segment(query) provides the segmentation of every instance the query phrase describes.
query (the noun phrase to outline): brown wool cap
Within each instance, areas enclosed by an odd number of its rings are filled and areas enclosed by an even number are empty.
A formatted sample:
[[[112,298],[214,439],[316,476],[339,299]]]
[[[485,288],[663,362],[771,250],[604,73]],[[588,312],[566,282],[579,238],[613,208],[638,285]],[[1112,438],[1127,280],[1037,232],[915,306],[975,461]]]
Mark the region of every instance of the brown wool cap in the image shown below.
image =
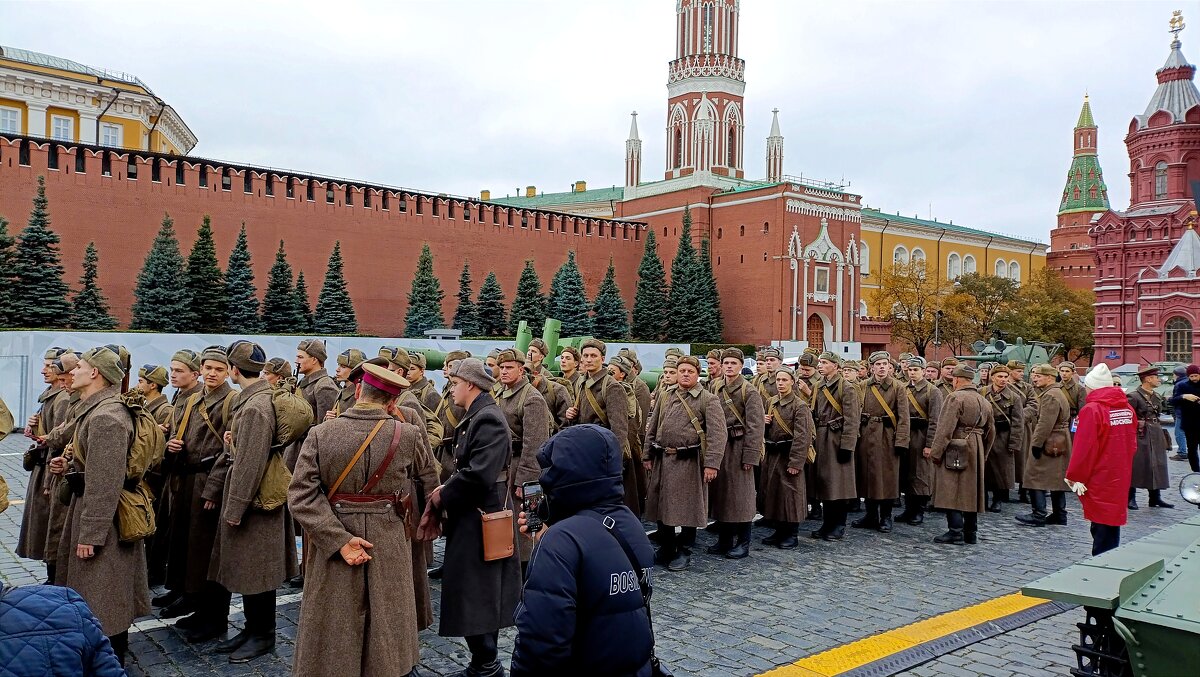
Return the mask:
[[[779,347],[770,346],[765,348],[761,352],[761,357],[764,359],[771,357],[782,359],[782,351]]]
[[[663,368],[664,370],[669,368],[676,369],[678,365],[679,358],[674,356],[666,356],[663,361]]]
[[[514,349],[507,349],[499,352],[495,359],[498,365],[508,362],[514,362],[523,365],[526,363],[526,358],[518,351]]]
[[[1022,370],[1026,367],[1025,363],[1019,360],[1014,359],[1007,362],[1006,366],[1011,370]]]
[[[956,366],[952,374],[953,377],[972,379],[976,376],[976,370],[967,364],[961,364]]]
[[[642,365],[635,351],[631,348],[622,348],[618,353],[618,355],[628,360],[636,371],[642,371]]]
[[[873,365],[877,362],[882,360],[891,361],[891,357],[889,353],[885,351],[876,351],[871,353],[868,359],[868,364]]]
[[[120,384],[127,373],[120,367],[120,358],[119,354],[106,346],[100,346],[87,351],[80,357],[82,361],[97,369],[101,376],[111,385]]]
[[[1058,371],[1053,365],[1042,363],[1044,364],[1039,364],[1033,367],[1032,372],[1036,374],[1053,377],[1058,376]]]
[[[411,365],[411,361],[406,350],[393,346],[382,346],[379,351],[378,356],[386,359],[393,365],[407,369]]]
[[[818,356],[818,360],[823,360],[831,362],[837,364],[841,364],[842,360],[838,355],[832,352],[827,351],[821,352]]]
[[[616,367],[627,376],[631,375],[633,371],[633,365],[628,359],[619,355],[612,358],[609,362],[610,365]]]
[[[471,357],[471,352],[464,350],[454,350],[447,353],[445,356],[443,364],[446,364],[470,357]]]
[[[688,364],[692,366],[699,371],[700,367],[700,362],[697,357],[689,355],[678,357],[676,368],[681,365]]]
[[[529,342],[528,347],[538,349],[545,357],[548,353],[548,348],[544,340],[540,338],[534,338]]]
[[[192,372],[200,372],[200,357],[198,353],[189,349],[181,349],[173,354],[171,361],[180,363],[188,367]]]
[[[64,353],[69,351],[71,349],[54,346],[46,350],[44,354],[44,360],[53,360],[59,358]]]
[[[818,356],[812,353],[806,352],[800,356],[798,363],[799,366],[812,367],[816,367],[818,359]]]
[[[734,359],[744,363],[745,359],[744,353],[741,349],[734,347],[728,348],[721,351],[721,360],[730,359]]]
[[[932,367],[940,370],[941,366],[942,366],[942,362],[934,360],[926,362],[926,367]]]
[[[286,378],[291,375],[291,369],[290,362],[284,358],[276,357],[268,360],[265,365],[263,371],[275,375]]]
[[[901,352],[897,358],[899,362],[904,362],[914,357],[914,354],[910,352]]]
[[[311,338],[300,341],[298,345],[298,350],[305,352],[319,362],[324,363],[328,356],[326,343],[323,339]]]
[[[581,343],[580,349],[581,351],[588,348],[593,348],[599,351],[602,356],[606,355],[606,344],[598,339],[593,338],[589,338]]]
[[[407,350],[411,362],[411,366],[419,368],[423,370],[427,367],[427,359],[424,353],[414,350]]]
[[[714,359],[718,361],[722,360],[722,350],[718,349],[711,349],[706,355],[705,359]]]
[[[366,358],[364,353],[360,350],[353,348],[341,352],[337,359],[337,365],[352,369],[362,363]]]
[[[1069,368],[1075,371],[1076,366],[1073,362],[1067,361],[1062,361],[1057,366],[1058,369]]]
[[[996,362],[987,361],[979,364],[978,369],[981,370],[989,370],[989,371],[998,366]]]
[[[952,366],[957,366],[960,362],[954,357],[946,357],[941,362],[941,367]]]
[[[206,361],[210,360],[219,362],[224,364],[228,367],[230,364],[225,346],[216,345],[207,347],[199,354],[201,366]]]
[[[78,364],[80,356],[75,352],[68,350],[54,361],[53,365],[61,374],[66,374],[72,371]]]
[[[794,380],[796,377],[795,373],[792,368],[785,365],[779,367],[775,372],[776,376],[780,373],[786,374]]]
[[[996,364],[991,367],[990,372],[991,376],[999,373],[1010,374],[1011,372],[1010,368],[1005,364]]]
[[[148,365],[139,368],[138,377],[144,379],[149,382],[164,387],[168,384],[168,373],[166,368],[160,365]]]
[[[581,356],[579,350],[572,346],[566,346],[561,349],[560,354],[560,359],[562,354],[570,353],[574,358],[577,363],[581,360]]]
[[[670,347],[666,349],[664,355],[669,356],[682,357],[684,354],[682,350],[676,347]]]
[[[264,367],[267,359],[266,353],[261,346],[256,343],[246,340],[239,340],[232,343],[227,350],[230,365],[244,372],[255,373],[260,373]]]
[[[406,388],[410,386],[409,381],[399,374],[379,365],[363,362],[362,367],[362,382],[386,393],[393,396],[397,396]]]
[[[457,363],[449,376],[469,382],[486,393],[494,385],[495,380],[489,373],[483,362],[476,358],[465,358]]]
[[[918,356],[911,356],[906,359],[904,363],[906,367],[912,367],[925,368],[927,365],[926,361],[922,358]]]

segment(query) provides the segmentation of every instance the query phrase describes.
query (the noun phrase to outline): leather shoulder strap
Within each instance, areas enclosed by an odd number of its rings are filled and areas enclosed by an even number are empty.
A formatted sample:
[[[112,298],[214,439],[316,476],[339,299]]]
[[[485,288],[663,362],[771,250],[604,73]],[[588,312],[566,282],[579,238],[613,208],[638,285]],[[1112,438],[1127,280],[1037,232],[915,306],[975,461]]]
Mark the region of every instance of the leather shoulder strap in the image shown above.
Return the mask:
[[[182,438],[186,430],[190,417],[191,413],[200,397],[200,393],[193,393],[187,400],[184,408],[182,417],[179,423],[174,440],[178,440]]]
[[[777,402],[772,401],[767,412],[772,416],[772,423],[779,425],[786,435],[793,436],[793,431],[789,425],[786,422],[776,406]]]
[[[895,414],[885,401],[876,385],[871,385],[871,391],[875,398],[883,408],[886,414],[891,421],[894,427],[897,425],[897,419]]]
[[[585,386],[583,389],[585,395],[590,405],[596,413],[599,418],[602,425],[606,427],[609,425],[608,418],[605,410],[597,400],[592,392],[591,388]]]
[[[330,488],[327,493],[328,497],[336,493],[352,469],[357,463],[367,448],[373,440],[379,431],[387,421],[387,419],[381,419],[374,427]]]
[[[360,492],[368,495],[381,479],[393,460],[397,450],[400,437],[402,421],[395,421],[391,440],[386,455],[378,468],[371,476]]]
[[[910,403],[919,414],[921,418],[928,418],[927,412],[925,410],[919,403],[915,397],[912,389],[906,388],[906,393]]]
[[[839,415],[843,415],[843,411],[839,402],[832,396],[828,387],[823,385],[820,389],[827,400],[837,412]]]

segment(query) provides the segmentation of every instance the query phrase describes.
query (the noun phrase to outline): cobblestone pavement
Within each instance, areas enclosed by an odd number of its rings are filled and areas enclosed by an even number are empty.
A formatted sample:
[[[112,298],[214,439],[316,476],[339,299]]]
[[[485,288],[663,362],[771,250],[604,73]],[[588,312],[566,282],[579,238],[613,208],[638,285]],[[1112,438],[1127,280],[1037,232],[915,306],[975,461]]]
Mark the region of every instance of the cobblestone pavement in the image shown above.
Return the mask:
[[[935,513],[922,527],[899,526],[889,535],[850,529],[846,541],[832,544],[805,538],[798,549],[784,552],[758,543],[768,532],[755,528],[752,557],[737,562],[702,554],[713,538],[703,533],[690,571],[676,575],[656,568],[654,608],[658,653],[679,675],[728,676],[751,675],[860,638],[1015,591],[1019,586],[1088,556],[1091,541],[1077,502],[1071,499],[1069,526],[1039,529],[1020,527],[1011,518],[1027,506],[1008,504],[1001,515],[982,515],[979,546],[937,546],[930,539],[945,530],[944,520]],[[211,645],[189,646],[171,627],[156,619],[143,619],[131,632],[130,675],[287,675],[299,616],[300,594],[286,589],[279,591],[277,653],[246,665],[232,665],[209,651]],[[913,670],[910,674],[1065,674],[1074,661],[1069,647],[1075,632],[1073,611],[960,650]],[[0,576],[7,584],[30,584],[44,579],[43,565],[14,556],[22,506],[15,505],[0,516]],[[421,633],[423,672],[440,676],[458,669],[469,659],[463,642]],[[1142,509],[1132,513],[1122,538],[1129,542],[1195,513],[1179,499],[1175,510],[1147,510],[1145,492],[1140,495]],[[23,499],[27,474],[19,467],[25,439],[14,435],[0,443],[0,471],[10,482],[12,500]],[[501,656],[511,652],[512,629],[502,632]],[[1186,471],[1186,463],[1170,462],[1174,482]],[[806,522],[802,535],[817,525]]]

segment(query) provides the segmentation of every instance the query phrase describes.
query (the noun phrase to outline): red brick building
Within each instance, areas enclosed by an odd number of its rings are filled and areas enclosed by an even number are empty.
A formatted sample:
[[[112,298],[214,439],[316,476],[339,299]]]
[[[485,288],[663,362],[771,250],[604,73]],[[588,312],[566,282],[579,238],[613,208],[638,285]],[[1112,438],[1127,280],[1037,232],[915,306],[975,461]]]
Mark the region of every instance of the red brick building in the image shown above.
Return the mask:
[[[1095,290],[1096,296],[1095,360],[1115,365],[1163,360],[1200,362],[1195,330],[1200,317],[1200,237],[1196,233],[1195,192],[1200,185],[1200,95],[1194,83],[1195,67],[1184,59],[1178,35],[1183,26],[1180,18],[1172,21],[1173,39],[1166,64],[1156,72],[1158,86],[1143,114],[1132,117],[1126,140],[1130,161],[1131,204],[1126,211],[1107,211],[1093,218],[1089,235],[1096,268]]]

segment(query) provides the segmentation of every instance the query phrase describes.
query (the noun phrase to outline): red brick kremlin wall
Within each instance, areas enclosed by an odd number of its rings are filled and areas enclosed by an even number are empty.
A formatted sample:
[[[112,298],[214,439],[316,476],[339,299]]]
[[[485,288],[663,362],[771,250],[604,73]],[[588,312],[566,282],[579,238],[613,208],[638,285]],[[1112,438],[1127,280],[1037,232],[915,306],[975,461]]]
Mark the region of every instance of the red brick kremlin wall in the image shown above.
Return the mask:
[[[490,269],[495,271],[510,304],[525,260],[533,259],[546,292],[554,273],[574,249],[590,296],[594,296],[612,256],[621,290],[631,308],[644,239],[644,224],[585,218],[534,210],[510,209],[477,201],[211,161],[143,153],[135,157],[137,179],[129,177],[130,154],[74,144],[58,144],[57,169],[51,169],[50,145],[0,136],[0,214],[8,219],[10,233],[18,233],[27,221],[39,174],[46,177],[51,227],[61,236],[61,252],[68,285],[77,286],[85,245],[94,240],[100,255],[100,284],[122,326],[129,322],[136,278],[165,213],[172,216],[185,257],[203,216],[210,215],[219,259],[223,269],[243,221],[246,225],[257,287],[261,296],[281,238],[293,269],[304,272],[314,306],[334,243],[341,242],[346,278],[362,334],[400,335],[408,295],[422,243],[428,242],[445,296],[443,310],[448,323],[454,315],[458,278],[465,259],[470,260],[475,294]],[[85,173],[76,172],[76,152],[85,153]],[[110,155],[111,176],[102,176],[103,152]],[[177,186],[176,159],[184,161],[183,184]],[[27,143],[28,165],[23,165],[19,143]],[[155,161],[160,165],[158,183],[151,178]],[[223,172],[229,172],[229,190],[222,189]],[[307,184],[313,182],[313,201],[307,200]],[[202,171],[207,175],[207,188],[199,187]],[[285,196],[290,177],[295,197]],[[249,193],[244,184],[246,171],[251,173]],[[326,203],[327,189],[333,189],[333,203]],[[371,207],[364,207],[364,191],[370,195]],[[661,252],[668,263],[673,250]],[[275,195],[267,196],[269,179]]]

